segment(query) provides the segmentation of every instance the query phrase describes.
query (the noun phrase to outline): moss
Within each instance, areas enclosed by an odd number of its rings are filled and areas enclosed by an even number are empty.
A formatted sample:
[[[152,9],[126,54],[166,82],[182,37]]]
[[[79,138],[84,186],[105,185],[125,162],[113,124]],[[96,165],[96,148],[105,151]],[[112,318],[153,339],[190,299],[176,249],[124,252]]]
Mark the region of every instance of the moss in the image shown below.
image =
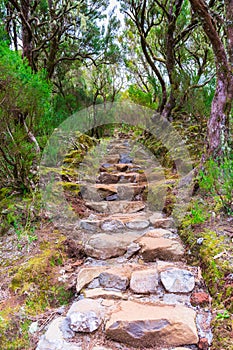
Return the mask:
[[[42,242],[40,245],[41,252],[35,256],[26,261],[20,266],[16,266],[11,269],[10,274],[12,277],[10,287],[13,292],[19,296],[24,298],[25,310],[28,314],[37,314],[43,311],[47,307],[60,302],[57,299],[57,291],[60,284],[54,285],[54,269],[63,263],[64,256],[63,249],[63,243],[66,238],[58,233],[54,233],[54,240],[47,242]]]
[[[7,306],[4,310],[0,311],[0,348],[6,350],[23,350],[30,349],[30,344],[28,332],[28,327],[31,322],[23,317],[19,318],[18,315],[20,311],[20,306]]]
[[[212,325],[212,327],[214,331],[214,335],[213,342],[211,348],[213,350],[218,350],[222,349],[233,350],[232,336],[233,326],[233,319],[231,318],[225,319],[227,318],[219,319],[216,317],[217,318],[213,318]]]
[[[80,191],[80,185],[74,182],[67,182],[63,181],[65,182],[57,182],[56,184],[63,187],[64,190],[71,191],[76,194],[78,194]]]

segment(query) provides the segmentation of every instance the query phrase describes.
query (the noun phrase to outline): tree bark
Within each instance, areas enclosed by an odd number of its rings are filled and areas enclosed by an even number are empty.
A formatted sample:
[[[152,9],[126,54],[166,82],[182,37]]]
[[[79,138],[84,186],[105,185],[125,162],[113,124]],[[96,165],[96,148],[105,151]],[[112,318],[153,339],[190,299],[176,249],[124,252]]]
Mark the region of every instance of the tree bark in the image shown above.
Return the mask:
[[[177,0],[175,1],[171,1],[169,9],[167,15],[168,24],[166,36],[166,65],[169,78],[170,86],[170,94],[166,104],[162,112],[162,116],[169,120],[172,111],[176,104],[176,91],[178,90],[179,84],[175,75],[175,46],[176,46],[174,33],[176,29],[176,22],[181,10],[183,0]],[[175,6],[175,11],[174,9]]]
[[[229,117],[232,105],[233,91],[233,76],[231,66],[231,60],[233,37],[232,22],[227,22],[228,26],[227,37],[228,35],[228,48],[229,58],[226,49],[215,27],[214,21],[207,5],[204,0],[190,0],[193,11],[196,12],[201,20],[203,28],[211,44],[215,56],[216,74],[216,85],[215,94],[212,102],[211,113],[207,126],[207,155],[215,158],[220,157],[229,138]],[[227,12],[231,10],[231,14],[227,13],[232,21],[233,0],[225,0],[225,8]]]

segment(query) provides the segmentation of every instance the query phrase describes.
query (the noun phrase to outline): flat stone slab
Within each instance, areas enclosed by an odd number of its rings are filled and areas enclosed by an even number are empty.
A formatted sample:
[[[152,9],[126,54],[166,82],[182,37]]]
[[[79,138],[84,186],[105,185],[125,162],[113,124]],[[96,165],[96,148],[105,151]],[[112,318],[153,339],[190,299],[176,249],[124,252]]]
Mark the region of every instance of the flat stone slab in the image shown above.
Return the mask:
[[[130,229],[137,230],[139,230],[147,228],[150,224],[150,222],[149,221],[144,219],[145,220],[141,219],[134,219],[126,223],[126,227]]]
[[[108,337],[109,337],[113,340],[127,344],[133,347],[154,347],[158,348],[158,346],[178,346],[198,343],[198,336],[195,322],[196,312],[193,310],[181,305],[166,305],[161,304],[157,305],[147,304],[143,304],[131,301],[121,301],[118,306],[117,310],[111,314],[110,319],[107,321],[105,331]]]
[[[175,240],[164,238],[146,237],[144,236],[140,238],[136,241],[141,245],[141,254],[144,260],[147,261],[156,261],[156,259],[167,260],[177,261],[181,259],[183,257],[184,253],[184,249],[181,243]]]
[[[100,213],[114,214],[115,213],[135,213],[144,209],[145,207],[145,203],[141,201],[119,201],[107,202],[101,201],[103,202],[86,202],[86,206],[91,209],[92,209]]]
[[[128,245],[135,239],[131,235],[125,234],[115,234],[111,235],[111,234],[100,233],[92,236],[86,244],[84,248],[85,252],[88,256],[96,258],[105,260],[109,258],[121,256],[127,251]]]

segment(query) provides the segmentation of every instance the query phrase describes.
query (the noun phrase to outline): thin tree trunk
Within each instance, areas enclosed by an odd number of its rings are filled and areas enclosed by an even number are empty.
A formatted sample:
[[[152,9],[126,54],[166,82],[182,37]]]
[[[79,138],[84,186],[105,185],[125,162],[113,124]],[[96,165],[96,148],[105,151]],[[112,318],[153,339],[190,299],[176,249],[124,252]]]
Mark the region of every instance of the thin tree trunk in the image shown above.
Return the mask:
[[[227,57],[227,52],[221,39],[214,25],[214,21],[204,0],[190,0],[191,5],[194,12],[197,13],[201,20],[203,28],[211,43],[215,57],[216,71],[216,77],[217,77],[215,94],[212,103],[210,116],[207,127],[207,135],[208,147],[207,151],[208,155],[216,158],[222,154],[224,147],[229,139],[229,115],[231,110],[233,94],[233,77],[230,64],[232,59]],[[230,18],[232,18],[233,0],[225,0],[226,10],[231,12]],[[231,28],[228,32],[228,52],[230,46],[233,42],[233,31]]]

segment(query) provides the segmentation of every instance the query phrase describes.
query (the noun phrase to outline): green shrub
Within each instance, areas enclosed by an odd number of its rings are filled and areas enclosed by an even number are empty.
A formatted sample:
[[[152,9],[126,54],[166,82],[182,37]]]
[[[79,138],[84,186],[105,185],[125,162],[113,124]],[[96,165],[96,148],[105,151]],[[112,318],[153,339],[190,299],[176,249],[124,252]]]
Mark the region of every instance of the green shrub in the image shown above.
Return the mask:
[[[216,202],[220,202],[223,208],[226,213],[232,215],[233,213],[233,153],[227,154],[222,157],[223,158],[218,160],[210,159],[205,163],[205,169],[200,171],[199,176],[199,182],[201,189],[203,189],[212,196],[213,196]]]

